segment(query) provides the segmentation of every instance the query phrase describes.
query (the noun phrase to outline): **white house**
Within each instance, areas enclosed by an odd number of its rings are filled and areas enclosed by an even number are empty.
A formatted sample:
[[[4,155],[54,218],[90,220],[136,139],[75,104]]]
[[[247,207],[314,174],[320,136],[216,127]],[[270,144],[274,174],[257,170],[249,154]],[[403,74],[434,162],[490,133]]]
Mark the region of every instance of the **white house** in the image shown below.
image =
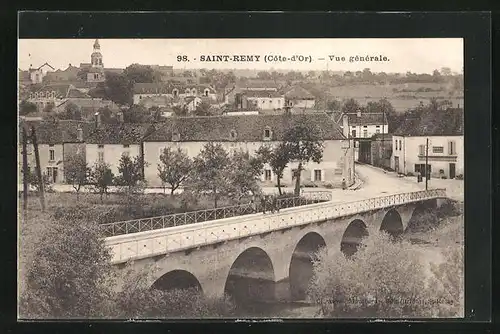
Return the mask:
[[[303,88],[299,86],[294,86],[294,87],[285,92],[285,98],[287,106],[291,107],[300,108],[313,108],[315,104],[315,97],[310,92]]]
[[[43,82],[43,79],[50,70],[54,71],[55,70],[50,64],[46,63],[44,63],[44,64],[37,68],[31,68],[30,66],[29,72],[29,76],[32,84],[33,83],[34,84]]]
[[[38,111],[42,111],[47,105],[52,104],[56,108],[63,104],[70,99],[82,99],[93,100],[91,97],[75,88],[72,84],[50,84],[42,87],[35,92],[31,92],[29,96],[28,101],[33,103],[38,107]]]
[[[394,134],[393,139],[393,154],[391,160],[391,168],[400,173],[405,174],[412,173],[414,174],[419,173],[424,174],[426,157],[428,162],[428,171],[432,177],[439,177],[454,178],[458,175],[464,175],[464,142],[463,109],[450,109],[443,111],[436,111],[424,113],[420,117],[412,119],[407,119]]]
[[[142,139],[152,128],[152,124],[129,124],[125,123],[115,124],[101,124],[99,118],[97,114],[96,127],[89,135],[85,141],[86,151],[86,160],[89,166],[93,166],[97,163],[108,163],[114,175],[118,175],[119,162],[123,154],[128,155],[131,157],[142,156]]]
[[[285,107],[285,96],[275,91],[256,90],[252,91],[248,90],[243,93],[247,100],[254,104],[257,108],[263,110],[267,110],[280,109]]]
[[[252,154],[263,145],[275,145],[281,141],[286,130],[294,124],[308,122],[321,132],[324,142],[323,162],[319,163],[310,163],[305,165],[301,177],[303,183],[311,182],[320,185],[330,184],[334,187],[340,187],[344,178],[349,185],[354,181],[354,161],[352,153],[352,146],[343,134],[337,124],[330,119],[326,114],[308,114],[304,115],[252,115],[230,116],[193,117],[171,118],[166,120],[163,126],[144,138],[144,157],[150,164],[145,167],[145,178],[150,186],[161,186],[157,168],[162,150],[167,147],[183,149],[191,158],[197,156],[207,142],[221,143],[228,152],[243,150]],[[272,186],[276,185],[276,177],[268,166],[263,170],[262,179],[263,185]],[[291,162],[285,170],[282,184],[291,186],[293,182],[292,172],[297,166],[297,162]]]
[[[163,97],[176,100],[174,99],[189,97],[207,97],[216,102],[217,96],[215,91],[212,87],[205,85],[184,85],[161,83],[138,83],[134,85],[133,92],[133,100],[134,104],[141,104],[141,100],[145,98],[158,97]]]

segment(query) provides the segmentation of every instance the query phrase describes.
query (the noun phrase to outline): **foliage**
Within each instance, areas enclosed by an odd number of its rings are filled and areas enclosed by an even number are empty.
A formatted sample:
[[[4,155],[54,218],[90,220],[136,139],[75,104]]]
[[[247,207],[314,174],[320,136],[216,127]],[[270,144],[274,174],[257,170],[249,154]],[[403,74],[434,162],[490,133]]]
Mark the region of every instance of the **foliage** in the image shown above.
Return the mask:
[[[329,110],[334,111],[338,111],[342,109],[342,105],[340,101],[336,99],[335,99],[331,101],[328,101],[326,109]]]
[[[210,111],[211,105],[208,103],[204,101],[198,105],[193,113],[196,116],[209,116],[213,114]]]
[[[102,107],[98,109],[97,112],[99,115],[100,119],[103,124],[115,124],[119,123],[119,121],[116,116],[109,108],[110,107]]]
[[[103,194],[107,194],[109,188],[113,183],[114,175],[110,169],[110,165],[102,162],[97,162],[93,167],[90,173],[89,183],[93,186],[94,190],[100,194],[101,203],[103,199]]]
[[[459,174],[454,178],[457,180],[463,180],[464,178],[463,174]]]
[[[115,181],[116,185],[121,186],[125,188],[127,194],[131,195],[138,192],[142,188],[140,183],[143,179],[143,169],[145,165],[144,161],[141,156],[136,156],[132,158],[127,154],[122,154],[119,163],[118,170],[119,174],[116,176]]]
[[[415,252],[407,250],[412,246],[406,242],[393,243],[389,235],[380,232],[366,238],[363,246],[350,258],[346,257],[339,251],[328,251],[324,249],[319,252],[318,257],[314,262],[314,273],[308,293],[310,298],[319,305],[324,316],[349,317],[405,317],[412,316],[423,317],[428,316],[430,311],[428,303],[431,296],[426,289],[425,283],[426,279],[424,268]]]
[[[289,155],[284,143],[280,143],[272,149],[266,146],[262,146],[256,151],[257,155],[263,162],[268,163],[272,171],[277,177],[277,186],[280,195],[282,193],[281,186],[281,180],[283,176],[284,171],[288,164],[290,160]]]
[[[37,107],[35,104],[25,100],[24,100],[20,102],[19,107],[19,114],[20,116],[24,116],[31,113],[37,112]]]
[[[214,207],[217,207],[218,199],[227,192],[227,186],[229,183],[228,167],[230,166],[230,158],[220,143],[207,142],[194,160],[193,169],[194,173],[192,181],[193,190],[199,194],[205,193],[211,195],[214,200]]]
[[[319,129],[311,124],[304,118],[296,123],[296,124],[285,132],[284,137],[284,147],[291,162],[292,161],[298,161],[298,166],[294,176],[296,181],[295,188],[295,194],[298,196],[300,192],[300,176],[304,164],[312,161],[316,163],[321,163],[323,156],[323,149],[324,147],[320,129]]]
[[[82,118],[82,114],[80,109],[77,105],[70,101],[68,101],[65,106],[64,111],[64,112],[58,114],[58,118],[60,119],[75,120],[81,120]]]
[[[145,65],[136,64],[132,64],[124,69],[123,75],[131,82],[134,83],[153,83],[155,80],[155,73],[151,66]]]
[[[38,174],[37,175],[36,169],[31,169],[28,165],[28,169],[26,175],[26,180],[29,186],[30,187],[35,189],[35,191],[39,192],[40,190],[40,186]],[[42,172],[42,175],[43,187],[45,191],[50,191],[51,189],[51,183],[49,177],[46,173]]]
[[[82,81],[87,81],[87,74],[89,73],[90,67],[84,67],[79,70],[77,74],[77,78]]]
[[[106,305],[112,295],[110,283],[112,276],[109,251],[98,234],[99,229],[96,224],[83,219],[81,212],[77,210],[73,210],[72,214],[46,228],[38,245],[34,256],[35,260],[27,270],[27,287],[20,299],[20,317],[25,318],[93,318],[105,316]]]
[[[180,148],[174,150],[169,147],[162,150],[160,157],[160,162],[158,165],[158,175],[163,184],[169,184],[171,189],[171,194],[174,194],[175,190],[185,182],[189,176],[193,166],[193,163],[187,154]]]
[[[188,115],[188,111],[186,106],[173,106],[172,108],[174,115],[179,117],[186,116]]]
[[[90,175],[91,171],[86,162],[85,155],[83,154],[74,154],[69,157],[65,162],[64,168],[65,178],[67,183],[71,184],[77,193],[77,197],[78,199],[81,187],[87,183]]]
[[[144,106],[134,104],[129,108],[123,111],[123,119],[125,123],[149,123],[153,122],[152,112],[148,111]]]
[[[55,106],[54,102],[50,102],[48,103],[47,103],[43,110],[43,112],[48,113],[52,112],[54,110]]]
[[[104,89],[106,98],[120,105],[132,105],[133,97],[133,91],[132,93],[133,84],[126,76],[122,74],[118,74],[111,72],[107,72],[105,81],[104,85]]]
[[[341,109],[342,113],[355,113],[361,110],[361,107],[357,101],[352,98],[350,98],[344,102],[342,107]]]
[[[244,151],[240,150],[233,153],[230,158],[230,163],[228,167],[230,172],[229,177],[229,183],[231,188],[231,192],[234,198],[240,199],[250,193],[254,195],[260,194],[261,191],[259,183],[260,177],[262,173],[263,161],[259,156],[251,156],[248,151]]]

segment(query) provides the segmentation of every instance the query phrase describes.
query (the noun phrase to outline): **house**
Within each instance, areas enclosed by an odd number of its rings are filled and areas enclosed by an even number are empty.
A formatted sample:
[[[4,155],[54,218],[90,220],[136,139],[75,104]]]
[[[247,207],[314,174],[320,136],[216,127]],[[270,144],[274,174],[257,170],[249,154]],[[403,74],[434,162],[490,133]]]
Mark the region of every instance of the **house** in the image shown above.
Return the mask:
[[[305,164],[301,179],[304,183],[311,182],[320,185],[330,184],[335,187],[340,187],[343,179],[350,185],[354,180],[354,163],[351,146],[337,124],[324,114],[307,114],[305,115],[253,115],[231,116],[191,117],[172,118],[166,119],[163,125],[144,138],[144,159],[150,163],[145,168],[145,178],[150,186],[158,187],[162,185],[158,175],[159,158],[164,148],[181,148],[189,157],[193,158],[197,156],[207,142],[221,143],[228,152],[243,150],[253,154],[263,145],[275,145],[281,141],[286,130],[298,122],[308,122],[321,131],[324,139],[324,147],[323,160],[320,164],[314,163]],[[276,177],[270,168],[266,166],[261,179],[264,185],[271,186],[276,185]],[[293,162],[285,169],[282,184],[291,186],[293,182],[293,170],[297,168],[297,163]]]
[[[245,91],[273,91],[277,92],[279,90],[280,86],[276,84],[273,80],[259,80],[253,79],[255,80],[249,80],[241,81],[237,82],[236,86],[238,90]]]
[[[395,132],[392,139],[393,153],[391,160],[391,166],[396,172],[404,174],[413,173],[425,173],[425,166],[426,157],[428,162],[427,171],[433,177],[441,177],[454,178],[458,175],[463,175],[464,171],[464,138],[463,109],[457,108],[450,108],[446,110],[439,110],[423,112],[420,116],[406,119],[403,123]]]
[[[58,83],[72,81],[76,81],[78,78],[78,74],[80,70],[78,67],[74,66],[70,63],[66,69],[64,70],[57,69],[56,71],[50,72],[47,73],[44,81],[48,83]]]
[[[184,105],[186,108],[188,112],[192,112],[196,110],[198,106],[202,103],[202,99],[200,97],[194,96],[184,97]]]
[[[366,163],[370,163],[371,141],[372,136],[383,133],[388,133],[388,124],[386,115],[383,113],[370,113],[357,111],[357,113],[345,113],[348,117],[349,131],[350,136],[354,139],[355,145],[355,160]],[[344,113],[340,115],[343,117]]]
[[[30,79],[32,84],[42,83],[43,79],[47,73],[51,70],[53,71],[55,70],[50,64],[46,63],[44,63],[44,64],[37,68],[32,68],[30,67],[29,71]]]
[[[272,90],[248,90],[243,92],[243,94],[246,98],[249,103],[253,103],[256,107],[258,109],[264,110],[269,109],[271,110],[276,109],[280,109],[285,107],[285,99],[284,95]]]
[[[62,183],[65,181],[64,172],[64,162],[73,154],[80,153],[84,154],[84,146],[83,144],[85,137],[90,131],[93,123],[75,121],[39,122],[31,122],[21,121],[19,124],[19,155],[18,159],[20,180],[22,180],[21,169],[22,171],[22,128],[25,127],[28,137],[27,154],[29,167],[33,172],[36,164],[31,137],[31,130],[34,126],[37,139],[41,169],[43,173],[47,175],[50,183]]]
[[[24,87],[28,86],[32,84],[31,80],[30,73],[29,71],[24,71],[20,69],[18,69],[18,83],[20,87]]]
[[[133,157],[143,155],[143,146],[142,141],[145,135],[155,128],[150,124],[129,124],[125,123],[113,124],[101,124],[99,113],[96,116],[96,126],[85,141],[86,151],[86,160],[89,166],[93,166],[97,163],[104,163],[108,164],[115,175],[119,174],[118,168],[120,160],[123,154]]]
[[[28,101],[33,103],[37,106],[39,111],[42,111],[47,105],[52,104],[56,108],[70,100],[87,99],[91,99],[88,95],[75,88],[73,85],[65,83],[66,84],[49,84],[42,87],[38,90],[30,93]]]
[[[178,85],[162,83],[135,83],[133,90],[133,100],[134,104],[140,104],[143,98],[156,97],[161,97],[175,99],[195,96],[196,97],[207,97],[215,101],[217,98],[215,90],[211,87],[207,85]]]
[[[285,97],[286,105],[290,107],[301,108],[313,108],[315,104],[315,97],[308,91],[302,87],[298,86],[295,86],[285,92]]]

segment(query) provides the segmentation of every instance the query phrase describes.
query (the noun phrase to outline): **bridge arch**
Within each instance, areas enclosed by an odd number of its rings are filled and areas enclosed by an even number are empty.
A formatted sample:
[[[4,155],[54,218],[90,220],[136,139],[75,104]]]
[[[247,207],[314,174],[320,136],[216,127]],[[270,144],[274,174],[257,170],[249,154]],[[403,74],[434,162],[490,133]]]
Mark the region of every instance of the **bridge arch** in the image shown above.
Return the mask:
[[[168,272],[160,277],[152,284],[151,288],[155,289],[164,290],[184,289],[188,289],[193,288],[199,290],[200,293],[204,293],[202,287],[199,281],[193,274],[188,271],[184,270],[173,270]]]
[[[423,202],[419,202],[416,206],[411,215],[406,229],[407,232],[426,232],[429,228],[437,226],[438,221],[438,217],[437,217],[434,203],[430,201]]]
[[[404,228],[401,216],[396,209],[391,209],[385,214],[380,227],[380,231],[386,232],[393,237],[396,238],[400,237],[404,233]]]
[[[224,288],[224,293],[230,296],[238,307],[252,308],[256,306],[256,303],[261,302],[274,297],[274,283],[275,279],[274,268],[270,257],[261,247],[251,247],[240,253],[232,265],[229,271]]]
[[[301,300],[305,298],[307,289],[310,281],[313,275],[313,257],[321,248],[326,247],[326,243],[323,237],[316,232],[309,232],[299,240],[294,250],[291,258],[289,271],[290,289],[291,296],[293,300]]]
[[[360,245],[363,238],[368,236],[368,232],[367,227],[363,220],[359,219],[355,219],[349,224],[344,233],[342,237],[341,246],[341,251],[348,257],[353,255],[358,249]]]

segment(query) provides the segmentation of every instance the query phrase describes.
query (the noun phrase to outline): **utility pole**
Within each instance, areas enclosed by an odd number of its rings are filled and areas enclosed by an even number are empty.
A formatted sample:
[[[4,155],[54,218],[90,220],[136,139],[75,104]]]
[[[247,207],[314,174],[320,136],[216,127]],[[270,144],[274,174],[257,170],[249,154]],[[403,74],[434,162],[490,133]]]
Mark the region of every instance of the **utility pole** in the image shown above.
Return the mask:
[[[426,147],[425,164],[425,190],[428,190],[428,152],[429,140],[427,137],[426,142]]]
[[[23,125],[22,130],[22,161],[23,187],[23,207],[24,215],[26,215],[28,200],[28,175],[27,146],[27,135],[25,127]]]
[[[43,181],[43,177],[41,169],[39,153],[37,140],[34,126],[32,126],[32,139],[34,150],[36,162],[36,169],[39,185],[39,193],[42,209],[42,211],[45,211],[44,187]]]

